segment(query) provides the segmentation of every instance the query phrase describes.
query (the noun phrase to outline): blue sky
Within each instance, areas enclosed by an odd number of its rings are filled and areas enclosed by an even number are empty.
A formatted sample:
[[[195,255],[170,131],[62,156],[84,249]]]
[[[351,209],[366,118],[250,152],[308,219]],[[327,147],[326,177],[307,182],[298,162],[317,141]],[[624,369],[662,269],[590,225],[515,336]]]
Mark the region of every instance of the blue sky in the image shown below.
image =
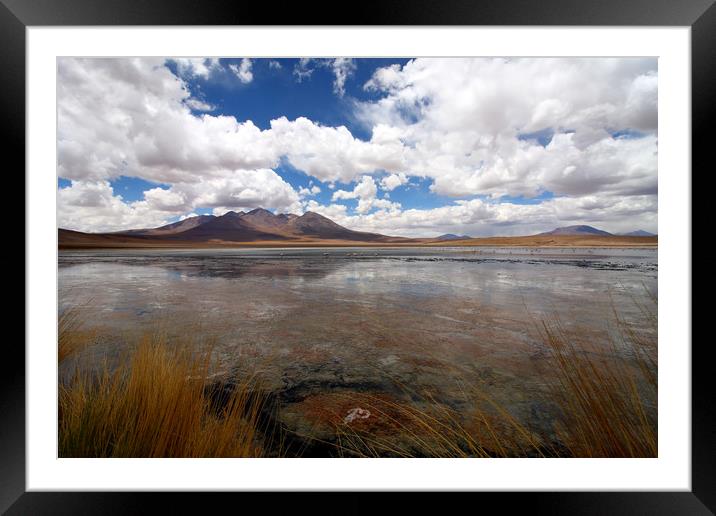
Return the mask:
[[[448,232],[477,235],[520,234],[576,223],[588,223],[611,231],[656,230],[656,102],[657,64],[655,59],[348,59],[155,58],[66,59],[60,61],[58,76],[58,203],[61,225],[86,232],[165,224],[190,215],[263,207],[279,212],[316,211],[352,228],[411,236],[434,235]]]
[[[253,80],[247,84],[237,81],[229,71],[209,77],[189,76],[185,78],[187,84],[196,97],[216,107],[212,112],[234,117],[238,120],[250,120],[261,129],[270,129],[270,121],[283,116],[291,120],[301,117],[305,117],[324,126],[346,126],[356,139],[369,140],[371,136],[370,128],[359,122],[353,114],[353,102],[376,99],[381,95],[363,89],[363,85],[370,79],[376,69],[396,64],[403,65],[410,59],[357,59],[355,73],[346,81],[344,97],[336,95],[333,90],[334,76],[328,66],[311,65],[310,77],[298,81],[294,71],[301,61],[297,59],[255,59],[252,66]],[[405,206],[411,208],[427,208],[436,207],[450,200],[429,192],[430,182],[425,180],[415,180],[409,185],[399,187],[391,193]],[[274,169],[278,175],[296,189],[314,184],[320,187],[322,191],[313,198],[322,204],[330,203],[332,192],[326,184],[293,167],[284,161]],[[127,201],[141,200],[145,190],[155,187],[169,188],[170,186],[122,176],[110,182],[116,195],[121,195]],[[222,59],[219,63],[227,70],[232,65],[240,65],[241,59]],[[356,182],[345,183],[335,182],[337,188],[352,188]],[[170,60],[166,66],[177,74],[177,65]],[[197,213],[207,213],[212,210],[199,207]],[[346,201],[346,205],[356,205],[357,201]],[[201,115],[201,111],[192,110],[196,114]]]
[[[356,100],[363,101],[379,98],[379,94],[365,90],[363,86],[378,68],[388,67],[394,64],[403,65],[410,59],[357,59],[355,73],[346,83],[344,96],[335,95],[333,89],[334,76],[328,67],[312,65],[309,79],[297,80],[294,71],[300,61],[296,59],[258,59],[253,61],[252,71],[254,78],[248,85],[237,81],[227,72],[219,77],[190,76],[186,81],[189,87],[202,100],[216,107],[216,112],[234,117],[238,120],[250,120],[261,129],[269,129],[271,120],[284,116],[290,119],[305,117],[326,126],[346,126],[355,138],[368,141],[371,136],[370,130],[353,116],[353,105]],[[431,181],[427,178],[416,178],[409,183],[398,187],[389,193],[391,200],[399,202],[406,208],[435,208],[456,200],[430,192]],[[313,198],[322,204],[330,204],[332,192],[325,184],[284,162],[274,169],[283,179],[296,189],[314,184],[320,187],[322,191]],[[125,201],[142,200],[144,191],[157,186],[168,189],[169,185],[123,176],[110,182],[115,195],[121,195]],[[499,200],[522,204],[534,204],[553,197],[550,192],[529,198],[504,196]],[[553,132],[550,128],[530,134],[520,134],[520,139],[534,139],[545,147],[551,139]],[[240,65],[241,59],[220,59],[222,66]],[[355,182],[346,183],[336,182],[336,188],[349,189],[355,186]],[[168,67],[177,74],[177,65],[169,60]],[[354,200],[347,200],[345,204],[352,207],[358,203]],[[466,195],[455,198],[464,199],[482,196]],[[212,210],[198,208],[197,213],[207,213]]]
[[[362,88],[377,68],[406,63],[409,59],[366,59],[356,60],[356,70],[345,83],[345,95],[341,97],[334,94],[333,88],[334,76],[328,67],[311,65],[310,77],[298,81],[294,71],[299,64],[298,59],[257,59],[252,62],[253,81],[246,84],[236,81],[229,72],[205,78],[200,76],[190,76],[187,80],[188,87],[201,98],[214,105],[221,114],[234,116],[239,120],[250,120],[263,129],[269,129],[271,120],[284,116],[291,120],[302,116],[326,126],[336,126],[345,125],[353,135],[364,140],[370,139],[370,131],[355,120],[352,109],[354,100],[368,100],[378,98],[379,94],[366,91]],[[219,59],[224,68],[240,65],[241,59]],[[176,72],[176,65],[170,61],[168,66]],[[269,63],[279,63],[279,67]]]

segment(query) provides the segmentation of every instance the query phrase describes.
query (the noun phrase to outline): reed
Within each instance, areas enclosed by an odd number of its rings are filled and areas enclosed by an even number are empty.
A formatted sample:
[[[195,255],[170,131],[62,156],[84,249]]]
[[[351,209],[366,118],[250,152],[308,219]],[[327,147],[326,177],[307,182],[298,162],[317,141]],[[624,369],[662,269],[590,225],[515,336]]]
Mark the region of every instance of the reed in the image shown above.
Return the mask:
[[[560,409],[556,427],[560,440],[573,457],[656,457],[658,452],[656,409],[657,387],[656,360],[656,340],[629,327],[620,319],[620,342],[611,341],[607,351],[597,351],[579,336],[566,330],[557,317],[542,324],[541,332],[543,340],[551,354],[550,364],[555,368],[557,381],[549,385],[549,393]]]
[[[427,392],[417,392],[408,385],[398,384],[396,388],[406,396],[389,397],[374,393],[346,393],[345,405],[369,410],[373,421],[380,421],[379,431],[369,425],[344,421],[343,414],[335,413],[334,423],[336,456],[352,457],[656,457],[658,453],[657,424],[657,363],[656,310],[640,305],[640,326],[635,326],[613,309],[612,330],[598,339],[563,323],[557,315],[534,324],[536,336],[546,354],[540,365],[542,382],[530,395],[553,415],[551,430],[533,428],[506,405],[492,397],[486,385],[464,382],[462,389],[468,411],[446,405]],[[112,368],[106,365],[97,372],[85,372],[76,364],[74,373],[59,386],[59,448],[61,457],[254,457],[284,455],[273,440],[274,429],[262,427],[261,418],[267,403],[257,379],[251,375],[226,385],[210,382],[211,348],[168,341],[164,333],[147,334]],[[59,318],[59,361],[73,357],[90,342],[76,311],[71,311]],[[459,379],[458,371],[445,371]]]
[[[253,378],[219,389],[229,392],[225,397],[214,396],[217,387],[207,381],[211,351],[195,354],[186,346],[170,346],[163,335],[152,335],[143,338],[134,350],[112,370],[105,366],[99,373],[80,372],[79,367],[66,383],[59,385],[59,456],[64,457],[257,457],[263,454],[260,438],[259,418],[263,402]]]
[[[657,422],[657,363],[656,310],[641,304],[639,308],[647,327],[638,330],[613,309],[614,331],[596,343],[577,329],[566,327],[557,315],[536,324],[536,334],[547,355],[541,366],[543,383],[532,395],[534,400],[554,409],[553,428],[548,432],[530,426],[509,411],[508,407],[492,398],[485,386],[478,384],[467,385],[463,390],[467,405],[474,407],[468,416],[446,406],[427,394],[415,392],[404,384],[398,386],[405,395],[406,402],[388,401],[369,395],[355,396],[355,402],[378,417],[393,422],[394,433],[380,435],[340,421],[335,425],[339,456],[375,457],[388,455],[398,457],[656,457],[658,453]]]
[[[58,318],[58,362],[61,363],[67,359],[90,345],[96,337],[96,332],[88,330],[84,327],[81,311],[81,307],[74,307],[63,311]]]

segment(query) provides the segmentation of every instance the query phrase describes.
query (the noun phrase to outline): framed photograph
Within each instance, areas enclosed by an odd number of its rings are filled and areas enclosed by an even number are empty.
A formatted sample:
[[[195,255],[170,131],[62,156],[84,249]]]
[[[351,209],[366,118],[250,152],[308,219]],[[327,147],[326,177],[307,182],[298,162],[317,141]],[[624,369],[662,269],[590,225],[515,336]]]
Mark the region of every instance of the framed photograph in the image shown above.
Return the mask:
[[[476,491],[509,507],[525,504],[538,512],[712,514],[715,506],[713,407],[708,395],[706,350],[692,345],[691,268],[692,169],[706,166],[706,125],[713,120],[716,58],[716,9],[711,2],[551,2],[527,8],[515,0],[497,5],[384,2],[378,10],[359,8],[344,23],[321,22],[306,5],[261,11],[252,6],[212,1],[198,11],[192,2],[3,2],[0,12],[8,151],[18,157],[16,184],[25,191],[25,350],[14,349],[2,393],[0,508],[10,514],[132,513],[145,508],[148,492],[352,491],[345,510],[364,511],[378,491]]]

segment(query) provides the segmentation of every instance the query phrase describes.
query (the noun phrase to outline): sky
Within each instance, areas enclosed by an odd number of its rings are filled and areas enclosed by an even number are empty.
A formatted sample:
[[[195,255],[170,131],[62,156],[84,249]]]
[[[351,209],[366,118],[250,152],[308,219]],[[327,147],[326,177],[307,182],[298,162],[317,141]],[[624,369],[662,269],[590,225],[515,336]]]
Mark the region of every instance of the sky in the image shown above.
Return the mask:
[[[58,58],[57,115],[58,226],[90,233],[154,227],[199,214],[219,214],[262,207],[280,213],[318,212],[351,229],[401,236],[428,237],[451,233],[474,236],[525,235],[573,224],[587,224],[615,233],[640,229],[657,233],[657,60],[653,58],[468,58],[352,59],[348,58],[258,59],[244,58]]]

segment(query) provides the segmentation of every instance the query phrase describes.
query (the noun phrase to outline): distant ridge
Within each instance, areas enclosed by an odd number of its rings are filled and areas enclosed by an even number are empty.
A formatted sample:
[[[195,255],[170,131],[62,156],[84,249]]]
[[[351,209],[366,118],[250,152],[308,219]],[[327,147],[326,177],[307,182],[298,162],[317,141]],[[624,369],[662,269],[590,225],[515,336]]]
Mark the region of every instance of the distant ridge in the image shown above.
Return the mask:
[[[574,226],[560,227],[548,232],[540,233],[536,236],[560,235],[581,236],[579,235],[602,236],[614,236],[610,233],[587,225],[572,225]]]
[[[631,232],[625,233],[621,233],[618,235],[622,236],[643,237],[650,237],[657,236],[656,234],[652,233],[642,230],[637,230]]]
[[[435,240],[441,241],[458,240],[462,240],[471,239],[471,237],[466,235],[447,234],[443,234],[435,238]]]

